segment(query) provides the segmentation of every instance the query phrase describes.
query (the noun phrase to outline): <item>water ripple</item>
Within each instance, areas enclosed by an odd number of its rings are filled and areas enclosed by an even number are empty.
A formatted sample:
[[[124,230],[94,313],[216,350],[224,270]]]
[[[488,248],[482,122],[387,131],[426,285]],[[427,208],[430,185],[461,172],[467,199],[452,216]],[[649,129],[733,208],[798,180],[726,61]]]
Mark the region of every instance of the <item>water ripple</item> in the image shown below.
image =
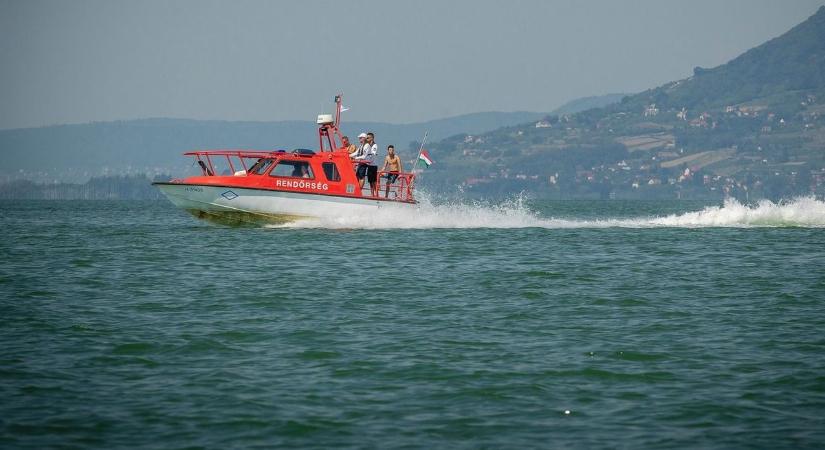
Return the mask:
[[[0,273],[0,448],[209,447],[373,447],[526,448],[545,447],[654,448],[715,447],[819,448],[825,445],[825,361],[824,357],[825,237],[816,222],[817,202],[746,206],[599,202],[562,202],[459,211],[458,218],[423,217],[415,227],[395,228],[390,220],[332,231],[318,226],[269,229],[217,227],[197,222],[164,203],[85,202],[1,203]],[[723,215],[733,221],[716,227]]]

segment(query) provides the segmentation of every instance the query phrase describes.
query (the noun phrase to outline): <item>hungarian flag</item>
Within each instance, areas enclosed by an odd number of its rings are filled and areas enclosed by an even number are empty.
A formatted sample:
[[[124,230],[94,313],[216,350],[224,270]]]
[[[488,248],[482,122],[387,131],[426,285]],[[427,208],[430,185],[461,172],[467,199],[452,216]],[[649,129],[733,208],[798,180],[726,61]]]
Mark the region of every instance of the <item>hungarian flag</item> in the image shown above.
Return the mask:
[[[426,150],[422,150],[419,155],[419,161],[423,163],[426,167],[429,167],[433,162],[428,153]]]

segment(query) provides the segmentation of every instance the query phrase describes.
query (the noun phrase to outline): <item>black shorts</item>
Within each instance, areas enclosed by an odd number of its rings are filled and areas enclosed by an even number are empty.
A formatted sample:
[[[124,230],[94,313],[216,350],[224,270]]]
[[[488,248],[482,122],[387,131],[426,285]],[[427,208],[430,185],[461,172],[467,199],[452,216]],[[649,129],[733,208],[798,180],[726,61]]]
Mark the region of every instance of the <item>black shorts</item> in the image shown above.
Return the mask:
[[[369,182],[369,183],[374,184],[377,180],[377,173],[378,171],[377,166],[373,165],[368,165],[367,168],[367,178]]]
[[[385,176],[387,180],[387,184],[391,184],[395,182],[396,181],[398,177],[398,173],[387,173]]]
[[[357,167],[356,172],[356,176],[359,180],[364,178],[367,172],[367,167],[369,167],[365,164],[359,164]]]

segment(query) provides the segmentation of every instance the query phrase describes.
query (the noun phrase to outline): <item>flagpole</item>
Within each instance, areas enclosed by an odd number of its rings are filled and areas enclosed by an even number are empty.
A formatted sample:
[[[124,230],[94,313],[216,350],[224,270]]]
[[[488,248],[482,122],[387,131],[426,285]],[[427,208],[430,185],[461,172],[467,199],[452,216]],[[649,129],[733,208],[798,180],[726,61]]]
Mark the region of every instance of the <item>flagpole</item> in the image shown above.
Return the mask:
[[[414,174],[424,146],[427,139],[428,134],[428,130],[426,130],[422,141],[412,169],[410,172]]]
[[[412,170],[409,172],[413,175],[409,185],[410,193],[415,181],[416,174],[415,176],[415,170],[417,166],[419,160],[428,135],[428,130],[426,130],[423,138],[416,158]]]

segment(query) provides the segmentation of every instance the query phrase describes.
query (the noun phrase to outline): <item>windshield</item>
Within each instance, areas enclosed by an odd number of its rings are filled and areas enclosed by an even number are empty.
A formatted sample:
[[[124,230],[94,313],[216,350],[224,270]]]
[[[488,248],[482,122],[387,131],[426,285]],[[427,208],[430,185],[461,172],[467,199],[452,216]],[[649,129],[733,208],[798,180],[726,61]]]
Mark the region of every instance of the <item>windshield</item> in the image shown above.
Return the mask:
[[[249,173],[253,173],[259,175],[264,174],[268,168],[272,165],[273,161],[272,159],[267,159],[261,158],[249,169]]]
[[[288,160],[281,160],[273,170],[271,171],[270,176],[281,177],[291,177],[313,179],[314,175],[308,162],[304,161]]]

